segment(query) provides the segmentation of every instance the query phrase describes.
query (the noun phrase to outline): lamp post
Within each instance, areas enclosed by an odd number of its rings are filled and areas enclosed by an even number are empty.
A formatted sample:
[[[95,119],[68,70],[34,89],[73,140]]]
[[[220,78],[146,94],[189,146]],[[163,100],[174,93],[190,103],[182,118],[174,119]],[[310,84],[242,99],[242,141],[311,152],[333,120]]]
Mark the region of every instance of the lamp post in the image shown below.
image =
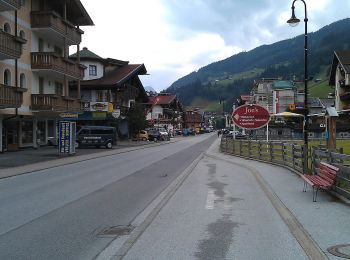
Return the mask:
[[[305,158],[304,173],[306,173],[308,168],[307,169],[308,155],[308,102],[308,55],[307,24],[308,20],[307,15],[307,9],[306,4],[304,0],[299,0],[302,1],[303,2],[305,9],[305,16],[304,20],[305,26],[304,50],[304,126],[303,130],[304,140],[304,145],[306,153]],[[300,21],[295,15],[295,9],[294,5],[297,0],[294,0],[291,7],[292,11],[292,17],[286,22],[291,26],[297,26]]]

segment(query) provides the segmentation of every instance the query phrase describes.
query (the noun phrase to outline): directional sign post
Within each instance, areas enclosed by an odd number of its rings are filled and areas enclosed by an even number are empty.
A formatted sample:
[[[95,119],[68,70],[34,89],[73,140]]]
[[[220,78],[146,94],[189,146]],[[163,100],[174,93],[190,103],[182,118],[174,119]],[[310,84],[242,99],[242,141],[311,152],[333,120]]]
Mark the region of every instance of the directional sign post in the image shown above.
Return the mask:
[[[232,115],[232,119],[235,125],[242,128],[247,129],[257,129],[261,128],[265,126],[269,123],[270,119],[270,115],[268,110],[264,107],[258,105],[252,104],[247,104],[249,105],[244,105],[239,107],[233,111]]]

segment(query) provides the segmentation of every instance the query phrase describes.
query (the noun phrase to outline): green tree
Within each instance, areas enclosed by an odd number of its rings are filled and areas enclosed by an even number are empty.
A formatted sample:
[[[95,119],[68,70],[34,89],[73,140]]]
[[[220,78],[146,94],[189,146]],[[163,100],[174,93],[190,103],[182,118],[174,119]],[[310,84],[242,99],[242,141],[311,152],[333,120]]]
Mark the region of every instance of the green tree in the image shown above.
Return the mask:
[[[128,112],[129,124],[129,131],[131,135],[134,134],[138,133],[141,130],[145,128],[147,123],[146,120],[145,113],[142,105],[136,103],[132,106],[131,106]]]

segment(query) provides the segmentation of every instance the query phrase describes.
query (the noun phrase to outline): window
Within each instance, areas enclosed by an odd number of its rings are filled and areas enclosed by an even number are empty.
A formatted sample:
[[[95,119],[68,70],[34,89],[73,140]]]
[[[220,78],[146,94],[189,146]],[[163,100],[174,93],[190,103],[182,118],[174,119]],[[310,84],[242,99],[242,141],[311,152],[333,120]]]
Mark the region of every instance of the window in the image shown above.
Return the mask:
[[[89,65],[89,75],[92,76],[97,76],[97,67],[94,65]]]
[[[103,92],[101,91],[96,91],[96,102],[103,102]]]
[[[4,72],[4,85],[11,85],[11,73],[9,69],[6,69]]]
[[[20,38],[25,39],[26,39],[26,36],[24,31],[22,30],[20,30],[19,34]]]
[[[91,134],[96,135],[108,135],[113,134],[113,130],[111,129],[92,129],[91,132]]]
[[[59,82],[55,82],[55,94],[61,96],[63,96],[63,84]]]
[[[44,78],[40,77],[39,78],[39,94],[44,94]]]
[[[25,75],[26,74],[22,73],[20,75],[20,87],[22,88],[26,88],[26,80]]]
[[[62,56],[63,56],[63,52],[62,49],[56,46],[54,46],[54,51],[57,55]]]
[[[4,26],[4,31],[7,33],[11,34],[11,28],[9,24],[7,23],[5,23]]]

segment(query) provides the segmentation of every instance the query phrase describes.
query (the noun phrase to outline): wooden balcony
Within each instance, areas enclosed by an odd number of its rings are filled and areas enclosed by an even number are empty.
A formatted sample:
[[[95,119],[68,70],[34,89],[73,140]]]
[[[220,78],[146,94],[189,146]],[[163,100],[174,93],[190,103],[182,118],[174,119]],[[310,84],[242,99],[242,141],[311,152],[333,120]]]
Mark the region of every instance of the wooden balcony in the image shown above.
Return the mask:
[[[21,0],[0,0],[0,11],[14,11],[19,9],[21,5]]]
[[[18,59],[21,57],[22,53],[22,45],[27,41],[19,37],[14,36],[1,30],[0,31],[0,58],[1,60],[6,59]]]
[[[23,92],[25,92],[28,90],[22,88],[14,87],[1,84],[0,85],[0,107],[1,109],[6,108],[18,108],[22,105],[23,101]]]
[[[82,79],[84,76],[84,66],[81,65],[71,60],[59,56],[55,53],[51,52],[32,52],[31,55],[31,68],[37,71],[42,73],[40,74],[46,75],[58,73],[66,75],[70,80]]]
[[[33,110],[40,111],[67,112],[83,112],[83,103],[79,100],[75,98],[59,96],[54,94],[32,94],[31,97],[31,109]]]
[[[81,41],[81,36],[83,33],[83,31],[77,28],[72,24],[68,21],[59,16],[59,14],[53,11],[50,12],[46,11],[32,11],[31,14],[31,27],[36,30],[39,35],[42,34],[44,38],[49,38],[52,40],[59,40],[63,37],[66,37],[68,45],[78,45]]]

